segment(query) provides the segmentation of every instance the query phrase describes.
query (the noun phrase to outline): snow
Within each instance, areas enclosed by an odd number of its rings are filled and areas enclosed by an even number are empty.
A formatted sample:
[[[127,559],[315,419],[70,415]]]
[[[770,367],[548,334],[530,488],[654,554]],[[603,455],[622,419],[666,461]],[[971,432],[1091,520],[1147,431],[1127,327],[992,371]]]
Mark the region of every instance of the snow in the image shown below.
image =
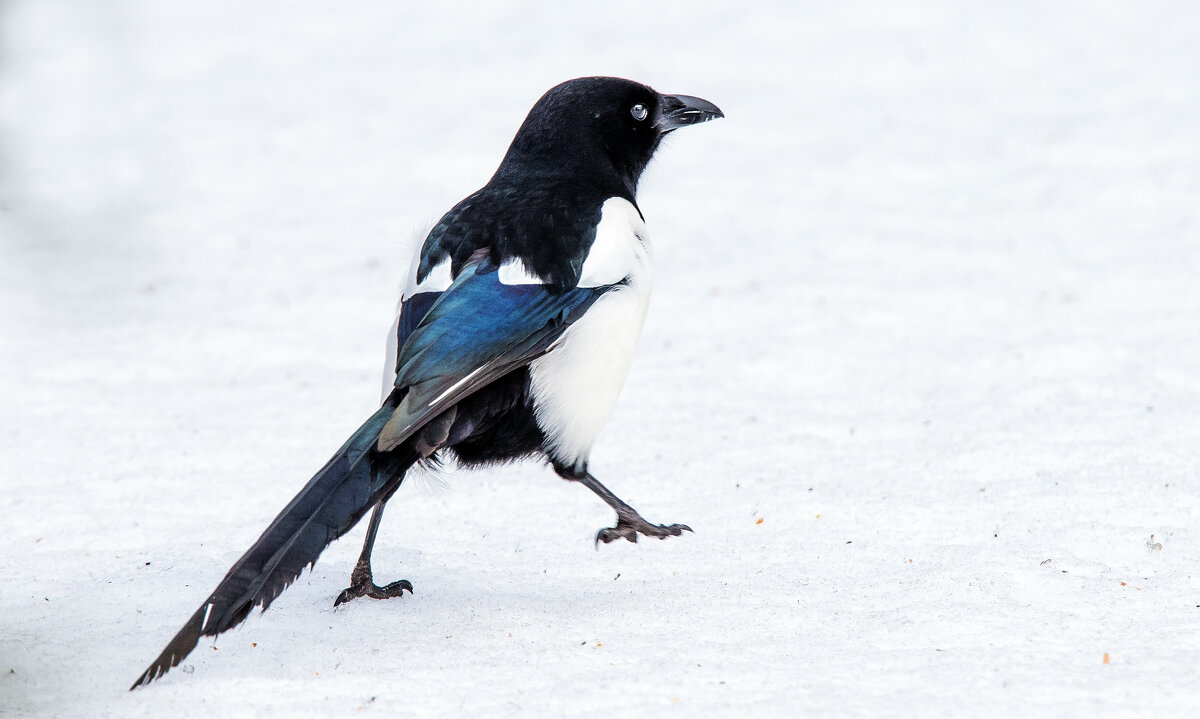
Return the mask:
[[[1184,716],[1200,714],[1200,454],[1200,252],[1200,17],[1191,3],[631,3],[317,3],[8,0],[0,5],[0,514],[0,715],[19,716],[605,715],[650,711],[675,716]],[[583,74],[617,74],[717,102],[728,118],[674,134],[647,175],[639,199],[656,246],[656,291],[629,382],[592,456],[595,474],[651,521],[689,523],[695,535],[592,549],[592,536],[615,519],[598,498],[533,463],[408,483],[389,505],[375,553],[377,580],[412,579],[414,596],[331,607],[358,554],[361,528],[337,543],[268,611],[209,644],[148,690],[125,690],[273,516],[375,406],[383,343],[415,235],[488,177],[529,106],[551,84]]]

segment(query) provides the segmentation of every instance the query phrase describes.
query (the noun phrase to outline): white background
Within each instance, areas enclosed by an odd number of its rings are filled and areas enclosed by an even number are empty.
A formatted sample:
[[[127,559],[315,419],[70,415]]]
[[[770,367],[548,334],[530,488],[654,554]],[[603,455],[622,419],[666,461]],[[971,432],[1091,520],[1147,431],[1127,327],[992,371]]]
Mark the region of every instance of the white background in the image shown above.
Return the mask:
[[[5,0],[0,13],[0,714],[19,716],[606,716],[639,710],[667,716],[1185,716],[1200,713],[1200,251],[1200,19],[1193,3],[729,3],[73,2]],[[533,463],[408,483],[389,505],[374,560],[378,580],[412,579],[415,596],[332,608],[357,555],[361,528],[337,543],[268,612],[197,650],[163,681],[132,695],[125,690],[290,497],[377,405],[383,341],[414,239],[448,207],[486,181],[530,105],[550,85],[585,74],[616,74],[717,102],[728,119],[674,134],[645,178],[639,199],[657,249],[656,294],[630,382],[593,456],[593,471],[652,521],[690,523],[694,536],[592,548],[591,538],[614,517],[596,497]]]

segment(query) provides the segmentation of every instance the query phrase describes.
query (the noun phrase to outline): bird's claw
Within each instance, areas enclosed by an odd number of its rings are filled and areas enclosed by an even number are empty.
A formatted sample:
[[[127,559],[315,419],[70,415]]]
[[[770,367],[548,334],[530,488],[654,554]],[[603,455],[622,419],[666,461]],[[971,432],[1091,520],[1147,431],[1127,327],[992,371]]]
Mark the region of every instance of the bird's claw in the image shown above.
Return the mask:
[[[594,541],[597,547],[602,542],[606,544],[622,538],[630,542],[637,543],[639,534],[660,539],[665,539],[670,536],[680,536],[683,531],[693,532],[689,526],[683,524],[661,525],[653,525],[639,517],[635,519],[620,518],[616,526],[603,529],[598,532]]]
[[[372,579],[370,571],[363,575],[356,567],[354,573],[350,577],[350,587],[342,590],[334,601],[334,607],[360,597],[369,597],[373,599],[390,599],[394,597],[403,597],[404,592],[413,593],[413,582],[406,580],[399,580],[382,587],[378,586]]]

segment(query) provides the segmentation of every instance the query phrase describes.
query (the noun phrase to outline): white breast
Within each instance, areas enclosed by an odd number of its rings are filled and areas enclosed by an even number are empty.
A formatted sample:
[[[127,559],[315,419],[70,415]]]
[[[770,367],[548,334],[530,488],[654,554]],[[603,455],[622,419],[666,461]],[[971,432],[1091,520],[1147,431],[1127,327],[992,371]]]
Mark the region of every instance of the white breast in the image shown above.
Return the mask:
[[[652,258],[643,221],[636,207],[622,198],[611,198],[604,203],[596,238],[582,270],[580,287],[616,286],[595,301],[583,318],[572,324],[549,352],[529,365],[537,424],[548,437],[552,459],[583,472],[592,446],[612,410],[630,369],[636,343],[641,332],[649,300],[652,276]]]

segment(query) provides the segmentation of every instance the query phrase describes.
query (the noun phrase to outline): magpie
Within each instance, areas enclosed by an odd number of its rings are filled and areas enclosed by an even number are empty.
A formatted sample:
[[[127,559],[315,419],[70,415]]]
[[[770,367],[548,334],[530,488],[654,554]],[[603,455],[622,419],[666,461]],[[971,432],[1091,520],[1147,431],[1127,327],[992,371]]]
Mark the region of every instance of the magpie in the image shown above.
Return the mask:
[[[588,470],[589,452],[625,381],[647,309],[651,284],[651,249],[636,195],[639,179],[664,137],[675,129],[725,116],[716,105],[694,96],[661,94],[642,84],[618,78],[590,77],[571,80],[552,88],[537,101],[518,130],[498,169],[486,185],[450,209],[426,236],[401,299],[400,310],[390,333],[384,402],[287,505],[132,686],[145,686],[179,664],[204,636],[215,636],[241,623],[255,605],[265,609],[331,543],[372,510],[361,555],[335,605],[358,597],[389,598],[413,591],[407,579],[380,586],[374,583],[370,560],[384,507],[413,465],[452,460],[468,468],[531,457],[544,459],[560,477],[584,484],[617,512],[616,525],[599,531],[595,543],[680,535],[686,524],[653,525],[599,482]]]

